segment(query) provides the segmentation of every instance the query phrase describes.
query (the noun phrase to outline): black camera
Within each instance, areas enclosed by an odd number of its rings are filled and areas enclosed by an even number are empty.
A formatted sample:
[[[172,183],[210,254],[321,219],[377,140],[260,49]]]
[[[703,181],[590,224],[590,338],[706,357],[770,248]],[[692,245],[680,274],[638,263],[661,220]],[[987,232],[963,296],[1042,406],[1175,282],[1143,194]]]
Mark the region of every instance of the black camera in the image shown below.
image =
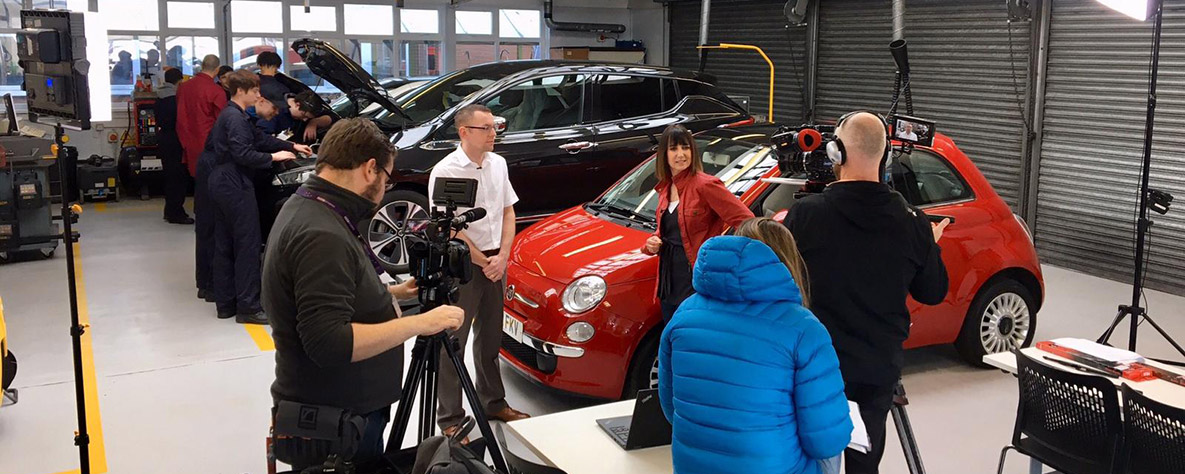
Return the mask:
[[[770,138],[777,151],[779,168],[783,175],[805,178],[808,182],[807,188],[820,187],[835,180],[836,176],[831,162],[827,156],[825,144],[834,139],[835,125],[815,125],[805,124],[797,127],[782,127]]]
[[[426,310],[442,305],[456,303],[460,284],[466,283],[472,279],[472,271],[470,251],[466,243],[454,237],[456,233],[466,228],[469,223],[479,220],[487,214],[484,208],[474,208],[457,215],[457,207],[473,207],[476,203],[477,180],[458,178],[436,178],[431,217],[423,235],[409,236],[408,252],[411,273],[419,289],[419,300]]]

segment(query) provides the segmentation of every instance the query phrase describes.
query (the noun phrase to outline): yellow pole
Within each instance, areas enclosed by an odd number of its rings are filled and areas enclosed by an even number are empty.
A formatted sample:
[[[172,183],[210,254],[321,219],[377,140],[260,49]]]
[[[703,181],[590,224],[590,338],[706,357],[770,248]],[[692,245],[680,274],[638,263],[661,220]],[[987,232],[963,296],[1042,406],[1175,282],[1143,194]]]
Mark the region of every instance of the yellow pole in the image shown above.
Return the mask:
[[[768,121],[773,122],[774,120],[773,110],[774,98],[774,84],[775,74],[773,62],[768,56],[760,47],[752,45],[725,43],[721,43],[716,46],[697,46],[697,49],[744,49],[757,51],[767,63],[769,67],[769,91],[768,114]]]

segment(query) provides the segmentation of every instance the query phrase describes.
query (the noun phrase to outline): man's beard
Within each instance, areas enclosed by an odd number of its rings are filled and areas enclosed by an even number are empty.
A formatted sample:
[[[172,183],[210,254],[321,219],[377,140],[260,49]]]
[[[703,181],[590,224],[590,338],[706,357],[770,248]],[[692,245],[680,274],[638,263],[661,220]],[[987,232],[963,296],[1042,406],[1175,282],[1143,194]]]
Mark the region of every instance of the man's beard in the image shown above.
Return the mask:
[[[377,205],[381,204],[383,196],[383,188],[380,184],[379,180],[375,180],[374,182],[368,185],[365,189],[363,197],[373,202]]]

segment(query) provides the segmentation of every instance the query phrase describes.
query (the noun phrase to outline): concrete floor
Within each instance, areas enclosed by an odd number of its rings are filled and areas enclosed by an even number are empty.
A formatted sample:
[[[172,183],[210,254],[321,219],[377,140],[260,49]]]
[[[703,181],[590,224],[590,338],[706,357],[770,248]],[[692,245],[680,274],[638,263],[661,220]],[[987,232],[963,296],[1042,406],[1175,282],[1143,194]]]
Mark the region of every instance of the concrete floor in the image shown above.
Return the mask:
[[[193,228],[165,224],[161,218],[162,201],[88,205],[80,223],[85,312],[90,319],[98,420],[92,420],[94,473],[262,473],[274,359],[243,326],[216,319],[213,306],[196,299],[193,284]],[[76,469],[79,461],[72,440],[76,425],[65,254],[61,248],[52,260],[37,259],[0,266],[0,295],[4,300],[10,345],[21,361],[14,386],[20,390],[20,404],[0,407],[0,474],[50,474]],[[909,351],[905,382],[911,399],[910,414],[927,469],[936,473],[994,473],[999,450],[1010,438],[1016,407],[1015,379],[995,370],[974,369],[963,364],[950,346]],[[1130,298],[1128,285],[1047,266],[1045,275],[1048,297],[1038,319],[1038,339],[1068,336],[1095,338],[1112,319],[1116,305]],[[543,389],[504,368],[508,399],[515,407],[536,415],[596,404]],[[1185,298],[1148,291],[1150,312],[1167,331],[1185,340]],[[1141,331],[1141,352],[1149,356],[1173,357],[1170,346],[1147,327]],[[891,434],[881,472],[906,473],[899,445]],[[1027,472],[1027,459],[1013,454],[1006,472]],[[1126,325],[1114,335],[1117,342],[1127,341]]]

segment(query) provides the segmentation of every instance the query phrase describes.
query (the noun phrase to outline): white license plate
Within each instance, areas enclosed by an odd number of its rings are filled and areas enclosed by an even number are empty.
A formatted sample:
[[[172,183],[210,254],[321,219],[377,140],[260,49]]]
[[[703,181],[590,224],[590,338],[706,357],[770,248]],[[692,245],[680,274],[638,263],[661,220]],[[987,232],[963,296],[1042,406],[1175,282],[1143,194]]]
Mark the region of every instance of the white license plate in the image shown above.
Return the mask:
[[[503,332],[511,337],[515,341],[521,341],[523,330],[523,323],[504,311],[503,326]]]

